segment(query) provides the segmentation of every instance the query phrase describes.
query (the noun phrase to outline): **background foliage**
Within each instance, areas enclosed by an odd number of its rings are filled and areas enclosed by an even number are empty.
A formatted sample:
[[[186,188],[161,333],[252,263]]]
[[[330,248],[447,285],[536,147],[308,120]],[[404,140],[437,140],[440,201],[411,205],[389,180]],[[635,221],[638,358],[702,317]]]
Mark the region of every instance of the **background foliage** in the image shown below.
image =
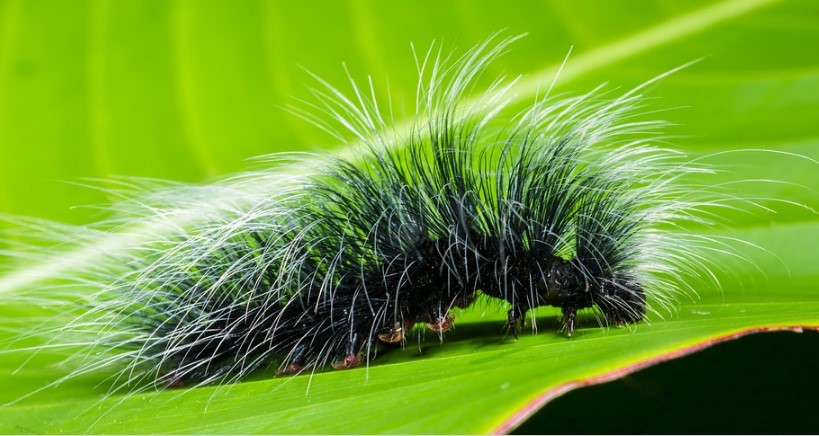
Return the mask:
[[[503,28],[506,35],[529,34],[489,70],[491,74],[525,75],[515,91],[523,104],[533,100],[539,86],[545,89],[570,46],[574,51],[555,91],[586,91],[603,82],[624,90],[691,60],[705,59],[651,88],[652,108],[680,108],[661,115],[675,122],[673,144],[693,156],[728,150],[762,148],[819,158],[819,4],[809,0],[643,1],[628,2],[519,2],[512,5],[488,1],[420,2],[112,1],[0,0],[0,211],[81,224],[105,217],[97,208],[73,208],[112,201],[104,192],[65,182],[122,175],[161,178],[200,183],[247,168],[248,158],[279,151],[337,149],[343,145],[280,108],[309,95],[304,67],[335,84],[346,82],[342,61],[357,80],[371,75],[377,86],[389,87],[399,121],[411,110],[416,71],[409,43],[423,51],[434,41],[463,51]],[[513,345],[492,320],[501,317],[494,306],[465,315],[462,326],[443,346],[425,345],[424,352],[391,353],[369,370],[317,375],[310,396],[304,396],[306,379],[270,380],[242,384],[210,401],[212,391],[188,393],[180,403],[176,394],[133,399],[100,418],[91,390],[96,380],[78,381],[0,411],[0,430],[41,432],[298,431],[474,432],[507,429],[501,424],[536,396],[565,381],[588,378],[749,328],[772,326],[819,325],[819,298],[816,294],[819,221],[808,210],[763,200],[778,213],[731,214],[732,228],[698,230],[733,235],[771,251],[748,250],[765,275],[739,265],[721,275],[723,291],[704,289],[699,303],[684,302],[677,317],[632,331],[591,331],[570,343],[551,333],[554,313],[543,311],[545,331]],[[762,196],[818,206],[816,164],[775,154],[732,153],[710,159],[728,172],[724,180],[751,178],[781,180],[806,187],[766,183],[742,186]],[[1,356],[5,401],[32,390],[59,372],[45,355],[12,377],[20,356]],[[5,306],[1,313],[9,318],[24,316],[26,308]],[[583,420],[585,410],[566,420]],[[5,244],[14,248],[14,233]]]

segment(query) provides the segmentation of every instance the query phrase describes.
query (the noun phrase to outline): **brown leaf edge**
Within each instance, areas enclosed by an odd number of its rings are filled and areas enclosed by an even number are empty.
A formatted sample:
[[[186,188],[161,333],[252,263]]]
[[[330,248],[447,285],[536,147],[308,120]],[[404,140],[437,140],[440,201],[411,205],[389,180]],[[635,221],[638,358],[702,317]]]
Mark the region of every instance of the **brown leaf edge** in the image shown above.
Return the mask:
[[[782,331],[789,331],[800,333],[806,330],[819,330],[819,325],[797,325],[793,326],[771,326],[747,328],[705,340],[668,353],[663,354],[599,375],[580,380],[570,381],[554,387],[540,394],[496,427],[491,430],[490,434],[508,434],[550,401],[575,389],[608,382],[618,379],[651,366],[667,361],[685,356],[705,349],[717,344],[740,338],[751,334]]]

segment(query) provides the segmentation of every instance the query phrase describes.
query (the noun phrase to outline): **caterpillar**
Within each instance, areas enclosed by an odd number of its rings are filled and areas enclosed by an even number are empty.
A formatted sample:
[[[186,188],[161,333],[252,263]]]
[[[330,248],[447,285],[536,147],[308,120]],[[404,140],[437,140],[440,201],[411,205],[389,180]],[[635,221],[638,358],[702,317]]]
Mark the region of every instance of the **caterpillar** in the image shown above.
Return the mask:
[[[716,203],[711,191],[679,182],[687,175],[713,171],[683,160],[680,153],[659,146],[665,122],[638,118],[645,104],[640,91],[660,77],[615,97],[601,86],[581,95],[556,97],[550,91],[517,114],[506,107],[514,80],[496,79],[485,90],[476,89],[488,66],[517,38],[490,39],[454,59],[430,48],[417,62],[419,73],[414,122],[403,132],[380,106],[373,84],[361,89],[351,78],[352,94],[347,94],[320,79],[314,100],[293,111],[342,140],[351,135],[360,145],[354,156],[274,155],[278,169],[249,172],[202,188],[156,185],[130,193],[132,199],[124,202],[116,224],[149,220],[162,223],[204,201],[185,225],[159,225],[152,240],[107,259],[73,280],[98,292],[65,298],[81,311],[75,319],[53,330],[55,347],[62,341],[85,345],[88,351],[80,373],[115,367],[114,383],[119,386],[163,388],[239,380],[258,370],[273,367],[278,374],[295,374],[331,366],[341,370],[367,363],[380,343],[404,344],[412,327],[421,322],[440,335],[454,326],[453,308],[468,308],[480,294],[508,306],[508,327],[516,338],[532,310],[545,305],[559,308],[566,337],[576,332],[578,311],[591,310],[601,326],[634,324],[661,310],[673,310],[675,296],[695,292],[684,276],[711,274],[702,252],[710,239],[668,231],[671,227],[714,220],[703,208]],[[90,230],[84,238],[94,240],[102,233]]]

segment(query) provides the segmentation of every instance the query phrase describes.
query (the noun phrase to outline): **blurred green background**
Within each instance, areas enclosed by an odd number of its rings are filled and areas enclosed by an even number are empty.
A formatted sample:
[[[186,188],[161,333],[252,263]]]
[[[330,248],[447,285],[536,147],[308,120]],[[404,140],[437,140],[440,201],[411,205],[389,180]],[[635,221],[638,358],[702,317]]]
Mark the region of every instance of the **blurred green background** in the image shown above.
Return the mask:
[[[605,81],[622,91],[696,58],[703,61],[662,81],[651,89],[652,108],[679,108],[661,115],[678,124],[670,129],[676,147],[694,153],[750,148],[765,148],[819,158],[819,1],[527,1],[502,3],[486,1],[358,1],[294,2],[290,1],[0,0],[0,211],[81,224],[104,218],[104,212],[85,207],[113,200],[104,193],[71,182],[122,175],[202,183],[249,167],[248,158],[280,151],[338,149],[344,145],[281,108],[309,97],[308,86],[315,86],[303,67],[346,90],[343,63],[360,83],[370,74],[378,90],[389,90],[398,121],[411,115],[417,75],[410,43],[422,52],[434,41],[461,53],[499,30],[505,35],[529,34],[489,69],[489,74],[525,75],[517,91],[520,103],[532,102],[538,82],[545,88],[571,46],[574,51],[555,92],[584,92]],[[804,161],[757,156],[739,160],[730,155],[718,160],[728,170],[739,168],[761,179],[785,180],[817,189],[817,167]],[[799,208],[777,205],[783,213],[736,217],[736,224],[751,234],[785,226],[815,225],[815,216]],[[765,185],[760,195],[818,205],[816,192],[794,187]],[[766,346],[764,342],[743,340],[713,364],[686,358],[690,365],[734,367],[739,355]],[[780,353],[787,356],[818,349],[817,335],[806,335]],[[582,403],[590,409],[630,398],[626,387]],[[809,254],[787,265],[797,278],[816,272],[815,257]],[[589,409],[570,408],[546,420],[584,421]],[[770,248],[778,253],[804,249],[792,239]],[[815,391],[815,383],[792,387],[792,398]],[[741,419],[773,422],[761,408]],[[696,384],[699,376],[690,376],[689,383],[709,393],[714,384]],[[693,399],[689,410],[678,412],[680,421],[698,412]],[[817,377],[807,367],[800,378],[814,382]],[[753,376],[777,378],[783,369]],[[532,431],[550,431],[548,427],[523,427]],[[735,385],[728,392],[745,396]],[[657,377],[679,377],[673,372]]]
[[[696,58],[706,57],[703,62],[665,80],[652,96],[662,99],[658,107],[691,107],[666,116],[686,127],[674,133],[687,136],[674,141],[678,146],[701,148],[802,141],[814,135],[816,97],[814,92],[819,61],[816,2],[783,2],[635,1],[626,6],[614,1],[520,2],[510,5],[487,1],[331,1],[326,2],[246,1],[123,1],[1,0],[0,11],[0,211],[82,223],[95,218],[71,207],[107,201],[103,193],[65,183],[88,177],[139,176],[198,182],[247,168],[246,158],[284,150],[321,150],[340,146],[334,139],[280,108],[299,98],[310,98],[305,83],[315,86],[302,67],[343,88],[345,80],[342,61],[360,82],[369,74],[382,91],[388,83],[398,119],[411,108],[417,74],[409,43],[424,51],[434,40],[462,52],[500,29],[507,35],[529,34],[489,69],[491,74],[525,75],[548,86],[552,74],[537,75],[560,62],[571,47],[575,48],[568,68],[588,57],[606,62],[581,76],[559,81],[556,91],[584,91],[605,81],[623,90]],[[606,57],[622,53],[616,44],[690,14],[702,14],[693,20],[709,20],[708,7],[733,2],[742,14],[684,33],[667,42],[642,40],[636,53],[608,61]],[[521,95],[526,103],[534,95]]]

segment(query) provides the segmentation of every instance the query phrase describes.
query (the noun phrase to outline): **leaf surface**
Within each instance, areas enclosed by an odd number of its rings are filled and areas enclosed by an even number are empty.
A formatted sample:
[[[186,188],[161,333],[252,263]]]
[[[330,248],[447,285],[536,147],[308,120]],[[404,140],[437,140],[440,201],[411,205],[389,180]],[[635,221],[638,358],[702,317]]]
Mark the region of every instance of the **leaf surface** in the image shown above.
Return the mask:
[[[597,382],[752,331],[819,327],[819,218],[807,209],[781,201],[818,207],[819,166],[789,153],[819,160],[819,42],[819,5],[810,1],[639,2],[626,9],[616,2],[525,3],[515,7],[470,2],[326,3],[319,14],[306,5],[284,2],[211,3],[173,2],[78,2],[0,0],[0,211],[81,223],[100,218],[94,210],[69,210],[70,206],[108,201],[104,193],[54,181],[117,175],[146,176],[198,182],[247,168],[242,159],[278,151],[339,146],[315,128],[275,108],[308,96],[301,64],[333,84],[345,84],[342,60],[355,78],[369,74],[386,89],[387,75],[398,121],[407,117],[414,94],[415,69],[408,42],[423,50],[434,39],[464,50],[504,27],[508,34],[530,32],[489,73],[525,74],[513,91],[523,105],[548,87],[570,45],[575,49],[554,91],[586,91],[603,82],[625,90],[696,58],[706,59],[659,82],[649,93],[655,107],[682,108],[661,115],[676,123],[674,145],[725,170],[721,180],[776,180],[788,183],[747,183],[736,186],[754,193],[766,209],[730,213],[731,228],[695,229],[700,233],[729,236],[751,243],[742,247],[751,264],[717,255],[719,288],[697,287],[699,298],[681,301],[675,313],[625,329],[602,329],[588,316],[570,340],[557,333],[556,310],[540,309],[537,334],[524,334],[518,342],[505,333],[503,307],[484,303],[462,314],[442,345],[428,332],[421,343],[383,353],[367,368],[286,378],[263,378],[234,385],[105,398],[105,373],[76,379],[0,409],[0,431],[50,433],[450,433],[505,432],[551,398],[577,386]],[[64,374],[59,355],[43,351],[18,370],[27,353],[0,353],[1,403],[17,399]],[[21,265],[0,279],[3,294],[37,286],[32,271],[63,265]],[[35,309],[10,303],[1,308],[0,328],[24,322]],[[75,260],[93,263],[93,253]]]

